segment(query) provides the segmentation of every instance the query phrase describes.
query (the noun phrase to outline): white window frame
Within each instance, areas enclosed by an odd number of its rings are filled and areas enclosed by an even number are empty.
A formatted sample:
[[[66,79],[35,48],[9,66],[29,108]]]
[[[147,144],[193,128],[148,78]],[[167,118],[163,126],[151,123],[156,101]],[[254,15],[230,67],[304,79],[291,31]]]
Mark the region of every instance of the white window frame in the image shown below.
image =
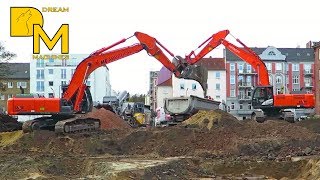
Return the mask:
[[[235,89],[230,89],[230,97],[236,97],[236,93]]]
[[[299,71],[299,64],[295,63],[296,64],[292,64],[292,71]]]
[[[268,71],[271,71],[272,69],[272,63],[265,63]]]
[[[230,71],[235,71],[235,63],[230,63]]]
[[[230,84],[235,84],[235,75],[230,75]]]
[[[292,83],[295,84],[299,84],[299,76],[294,75],[296,76],[292,76]]]
[[[221,90],[221,86],[220,83],[216,83],[216,90],[220,91]]]
[[[8,82],[8,88],[13,88],[13,82]]]
[[[23,82],[17,82],[17,88],[20,88],[20,86],[23,88],[27,88],[27,82],[21,81]]]
[[[221,73],[220,72],[216,72],[215,74],[215,78],[218,79],[220,79],[221,75]]]

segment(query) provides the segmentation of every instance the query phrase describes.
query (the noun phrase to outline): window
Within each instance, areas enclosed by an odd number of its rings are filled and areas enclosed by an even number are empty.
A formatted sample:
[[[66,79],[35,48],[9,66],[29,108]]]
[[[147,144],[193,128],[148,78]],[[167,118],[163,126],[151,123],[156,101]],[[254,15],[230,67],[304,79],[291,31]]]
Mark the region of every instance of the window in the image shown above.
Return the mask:
[[[66,81],[61,81],[61,86],[66,85]]]
[[[52,93],[48,93],[48,97],[50,98],[54,98],[54,94]]]
[[[219,94],[218,96],[217,94],[216,99],[219,100],[220,98]]]
[[[293,91],[301,91],[298,89],[293,89]]]
[[[282,69],[282,63],[276,63],[276,69],[277,71],[281,71]]]
[[[54,70],[52,69],[48,69],[48,73],[51,74],[55,73],[54,72]]]
[[[185,88],[184,84],[182,82],[180,85],[180,90],[184,90]]]
[[[265,63],[267,68],[267,70],[271,71],[272,69],[272,64],[270,63]]]
[[[231,109],[235,109],[235,103],[233,101],[231,104]]]
[[[44,60],[42,59],[37,59],[36,62],[36,67],[44,67]]]
[[[53,86],[53,81],[49,81],[49,86]]]
[[[196,84],[193,83],[192,86],[192,90],[196,90],[197,88]]]
[[[234,109],[234,102],[232,102],[231,105],[231,109]]]
[[[20,86],[23,88],[27,88],[27,82],[17,82],[17,88],[20,88]]]
[[[238,82],[240,86],[243,86],[244,85],[243,76],[238,76]]]
[[[245,95],[244,91],[239,91],[239,99],[244,99],[245,98],[244,93]]]
[[[270,51],[268,54],[268,55],[273,56],[275,56],[276,55],[274,51]]]
[[[248,105],[248,109],[251,109],[252,107],[250,102]]]
[[[216,85],[216,90],[220,90],[220,84],[218,82]]]
[[[277,94],[282,94],[281,89],[282,88],[277,88],[276,91]]]
[[[52,59],[51,57],[49,60],[49,63],[53,63],[54,61],[53,57]]]
[[[62,66],[67,66],[67,60],[63,59],[62,60]]]
[[[230,63],[230,71],[235,71],[235,64],[234,63]]]
[[[36,90],[39,92],[43,92],[44,90],[44,81],[37,81],[36,84]]]
[[[215,73],[216,79],[220,79],[220,72],[217,72]]]
[[[1,100],[5,100],[5,95],[2,95],[0,96]]]
[[[243,104],[241,102],[239,105],[239,109],[243,109]]]
[[[251,76],[247,76],[247,86],[251,86],[252,84],[252,80]]]
[[[305,86],[311,86],[311,79],[309,78],[305,78],[305,80],[304,78]]]
[[[44,70],[37,70],[36,78],[39,79],[44,79]]]
[[[239,64],[238,70],[239,68],[239,73],[243,73],[243,64]]]
[[[299,71],[299,64],[293,64],[293,71]]]
[[[282,82],[282,77],[279,75],[277,75],[276,78],[276,82],[277,84],[281,84]]]
[[[299,84],[299,76],[293,76],[293,84]]]
[[[13,82],[8,82],[8,88],[13,88]]]
[[[76,69],[71,69],[71,79],[73,77],[75,70]]]
[[[247,91],[247,96],[250,97],[251,97],[251,91],[249,91],[251,90]]]
[[[61,79],[66,79],[66,69],[61,69]]]
[[[306,73],[311,73],[311,64],[304,64],[304,69]]]
[[[230,92],[230,97],[235,97],[235,89],[231,89]]]
[[[13,97],[13,95],[12,94],[8,94],[8,99]]]
[[[230,84],[235,84],[235,75],[230,75]]]
[[[247,72],[250,73],[252,72],[252,68],[251,65],[247,65]]]
[[[86,84],[87,86],[91,86],[91,81],[87,81]]]

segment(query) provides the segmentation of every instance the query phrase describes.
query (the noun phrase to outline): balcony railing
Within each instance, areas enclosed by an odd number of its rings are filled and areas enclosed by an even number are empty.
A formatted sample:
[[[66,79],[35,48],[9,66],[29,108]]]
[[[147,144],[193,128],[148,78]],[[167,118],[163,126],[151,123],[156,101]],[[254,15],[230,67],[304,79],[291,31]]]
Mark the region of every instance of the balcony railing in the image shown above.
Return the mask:
[[[241,101],[250,101],[251,100],[251,96],[243,95],[238,95],[238,99]]]
[[[248,69],[244,68],[243,70],[238,70],[238,73],[241,74],[256,74],[255,71],[254,73],[252,69]]]
[[[304,70],[304,75],[312,75],[314,73],[310,70]]]
[[[312,88],[313,86],[313,84],[311,83],[305,83],[305,87],[308,88]]]
[[[238,84],[239,87],[252,87],[252,83],[250,82],[245,82],[239,81]]]

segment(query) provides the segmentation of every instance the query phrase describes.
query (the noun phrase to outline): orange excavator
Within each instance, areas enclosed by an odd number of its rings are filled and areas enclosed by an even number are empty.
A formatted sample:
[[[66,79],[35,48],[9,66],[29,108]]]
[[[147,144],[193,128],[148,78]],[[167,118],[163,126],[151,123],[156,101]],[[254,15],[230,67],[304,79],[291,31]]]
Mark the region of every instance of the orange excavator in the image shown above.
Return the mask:
[[[200,74],[203,72],[199,66],[190,66],[186,67],[186,64],[175,58],[173,54],[158,41],[154,38],[146,34],[139,32],[135,32],[134,35],[123,39],[109,46],[96,51],[91,54],[78,65],[72,78],[68,86],[63,87],[63,98],[47,98],[36,95],[18,95],[7,100],[8,115],[52,115],[48,117],[43,117],[28,121],[24,123],[23,128],[25,132],[41,129],[53,129],[59,133],[67,133],[88,130],[94,130],[100,128],[100,121],[96,119],[82,119],[81,116],[76,116],[76,114],[83,114],[91,111],[93,106],[92,98],[89,88],[86,84],[86,81],[88,77],[94,70],[107,64],[132,55],[139,52],[144,49],[149,55],[154,57],[159,61],[178,78],[192,79],[197,81],[201,84],[203,84],[203,77],[207,75]],[[110,49],[124,42],[134,36],[138,39],[140,43],[125,47],[113,50]],[[161,46],[162,48],[174,58],[174,63],[171,62],[157,45]]]
[[[198,48],[200,48],[205,45],[198,54],[193,51],[189,54],[185,58],[188,64],[192,65],[199,61],[207,54],[218,46],[222,44],[230,51],[244,61],[251,65],[253,69],[257,72],[258,78],[258,82],[253,91],[252,101],[252,105],[255,110],[263,110],[261,111],[254,111],[252,114],[252,118],[261,121],[265,120],[265,116],[270,117],[278,117],[281,110],[290,108],[294,109],[299,108],[315,108],[315,99],[314,94],[281,94],[273,95],[273,86],[270,85],[269,80],[268,71],[266,65],[256,53],[242,42],[239,39],[235,38],[237,42],[243,46],[241,49],[225,39],[230,34],[229,30],[223,30],[214,34],[201,44]]]

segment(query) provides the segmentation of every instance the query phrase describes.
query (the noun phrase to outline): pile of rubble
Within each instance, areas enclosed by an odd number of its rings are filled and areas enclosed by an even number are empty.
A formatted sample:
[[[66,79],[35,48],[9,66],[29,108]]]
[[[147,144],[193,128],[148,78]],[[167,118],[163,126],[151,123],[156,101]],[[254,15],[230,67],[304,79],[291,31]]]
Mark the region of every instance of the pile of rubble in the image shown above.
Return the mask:
[[[22,128],[22,123],[17,121],[17,119],[12,117],[8,115],[1,114],[0,117],[0,132],[6,132],[10,131],[21,130]]]
[[[127,129],[131,128],[126,122],[117,115],[114,113],[110,111],[103,108],[99,108],[101,109],[93,109],[93,111],[87,114],[86,117],[91,118],[99,119],[101,123],[101,128],[102,130],[119,129]]]

